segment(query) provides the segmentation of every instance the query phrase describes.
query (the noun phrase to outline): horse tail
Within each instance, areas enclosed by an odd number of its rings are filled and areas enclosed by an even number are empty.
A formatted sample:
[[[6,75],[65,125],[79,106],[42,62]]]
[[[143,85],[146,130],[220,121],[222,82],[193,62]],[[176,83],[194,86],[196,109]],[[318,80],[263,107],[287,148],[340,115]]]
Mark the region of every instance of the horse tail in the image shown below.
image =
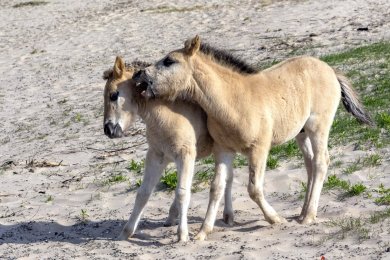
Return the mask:
[[[335,71],[337,78],[341,88],[341,100],[346,110],[350,113],[361,123],[362,123],[373,126],[374,124],[373,120],[372,120],[370,115],[366,112],[357,94],[353,88],[351,83],[349,81],[342,73]]]

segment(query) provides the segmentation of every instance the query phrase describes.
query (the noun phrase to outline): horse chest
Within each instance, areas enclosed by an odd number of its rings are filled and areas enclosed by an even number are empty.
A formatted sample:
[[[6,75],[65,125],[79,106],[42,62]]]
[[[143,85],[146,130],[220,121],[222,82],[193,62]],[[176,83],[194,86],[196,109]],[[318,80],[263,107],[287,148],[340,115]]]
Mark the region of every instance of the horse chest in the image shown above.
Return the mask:
[[[239,128],[234,125],[221,124],[217,121],[209,117],[207,126],[209,130],[210,134],[214,141],[222,146],[227,148],[231,150],[238,151],[238,152],[244,150],[248,148],[252,142],[252,138],[250,134],[251,130],[246,128],[245,129],[247,130],[243,131],[243,127]]]

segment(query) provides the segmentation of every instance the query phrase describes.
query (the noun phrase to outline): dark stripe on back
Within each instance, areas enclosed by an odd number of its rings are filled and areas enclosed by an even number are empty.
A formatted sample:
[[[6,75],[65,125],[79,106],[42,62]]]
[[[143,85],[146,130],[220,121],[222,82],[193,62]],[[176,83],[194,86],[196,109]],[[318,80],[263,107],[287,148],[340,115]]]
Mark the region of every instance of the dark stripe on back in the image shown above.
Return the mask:
[[[212,56],[215,60],[217,62],[220,64],[227,66],[238,72],[248,74],[254,74],[258,72],[258,70],[253,67],[242,60],[236,57],[230,53],[225,50],[221,50],[211,46],[209,44],[205,43],[201,43],[200,47],[200,51],[205,54],[208,55]]]

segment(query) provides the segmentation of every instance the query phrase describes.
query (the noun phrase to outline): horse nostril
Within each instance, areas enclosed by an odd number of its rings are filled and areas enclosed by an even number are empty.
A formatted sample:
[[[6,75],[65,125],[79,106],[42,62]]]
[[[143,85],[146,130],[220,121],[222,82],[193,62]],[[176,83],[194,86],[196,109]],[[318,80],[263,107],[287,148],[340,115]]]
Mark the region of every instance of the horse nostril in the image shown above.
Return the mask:
[[[107,137],[112,137],[114,133],[114,125],[110,122],[109,122],[105,124],[104,127],[104,131],[105,135],[109,136]]]
[[[123,132],[121,127],[118,123],[115,127],[115,136],[117,137],[121,137],[123,136]]]
[[[140,70],[134,74],[132,78],[134,80],[139,80],[141,76],[141,75],[144,71],[145,70]]]

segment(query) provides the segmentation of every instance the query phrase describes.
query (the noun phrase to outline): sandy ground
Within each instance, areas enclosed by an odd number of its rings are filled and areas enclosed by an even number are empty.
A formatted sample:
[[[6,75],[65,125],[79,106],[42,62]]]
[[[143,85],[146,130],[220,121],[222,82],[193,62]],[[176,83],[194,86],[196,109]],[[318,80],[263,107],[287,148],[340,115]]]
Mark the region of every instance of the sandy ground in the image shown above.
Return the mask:
[[[111,141],[102,134],[102,94],[104,83],[101,78],[102,72],[113,64],[116,55],[121,55],[128,59],[156,60],[169,50],[181,47],[185,39],[197,33],[211,44],[228,49],[254,64],[267,60],[280,59],[293,52],[321,55],[364,44],[390,38],[390,4],[389,0],[303,1],[239,1],[196,1],[181,0],[174,4],[169,1],[83,0],[52,0],[46,5],[30,7],[12,8],[18,1],[3,0],[0,4],[0,202],[0,259],[102,259],[113,258],[144,259],[191,258],[234,259],[319,259],[323,255],[328,259],[390,259],[389,220],[369,227],[371,239],[361,241],[352,235],[342,239],[335,235],[335,229],[325,224],[332,219],[365,216],[384,207],[376,206],[371,199],[360,196],[339,200],[334,192],[324,193],[321,198],[318,223],[308,226],[299,225],[292,218],[299,214],[303,202],[299,197],[305,174],[301,161],[284,162],[278,169],[266,172],[266,189],[268,200],[280,214],[290,220],[286,225],[270,226],[246,193],[247,168],[236,169],[234,185],[235,226],[231,227],[224,225],[220,213],[214,231],[205,242],[190,241],[184,244],[176,243],[176,227],[162,227],[173,196],[169,191],[156,191],[146,209],[137,235],[128,241],[115,241],[131,210],[135,197],[135,182],[139,177],[125,169],[130,159],[141,160],[147,148],[142,122],[137,122],[126,138]],[[350,178],[352,183],[361,181],[371,187],[377,187],[381,183],[390,186],[389,147],[380,152],[385,156],[381,166],[360,170]],[[199,229],[206,210],[209,192],[205,190],[193,194],[189,216],[191,237]],[[350,147],[333,148],[331,154],[347,164],[371,151],[355,151]],[[130,181],[112,185],[103,185],[107,179],[117,172],[128,176]],[[330,173],[339,173],[341,169],[331,168]],[[168,7],[175,12],[163,12]],[[82,222],[82,210],[87,214]],[[362,31],[357,28],[369,28]]]

